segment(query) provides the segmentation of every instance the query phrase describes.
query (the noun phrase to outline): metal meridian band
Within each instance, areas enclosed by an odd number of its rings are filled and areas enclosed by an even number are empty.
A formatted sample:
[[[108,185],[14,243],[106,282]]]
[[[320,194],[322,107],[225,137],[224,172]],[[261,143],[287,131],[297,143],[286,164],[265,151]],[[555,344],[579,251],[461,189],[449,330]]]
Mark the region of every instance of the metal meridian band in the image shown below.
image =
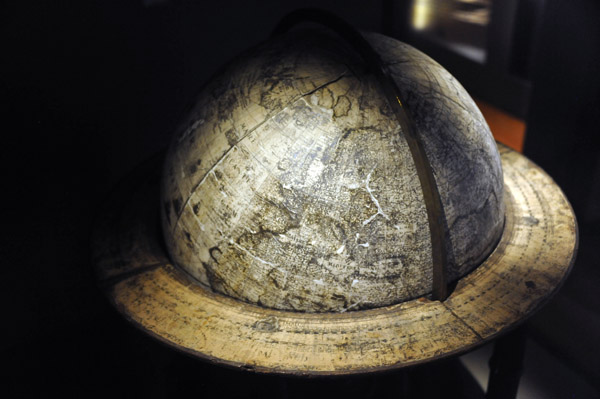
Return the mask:
[[[433,171],[419,136],[414,122],[401,99],[399,88],[383,64],[379,55],[362,35],[348,23],[330,12],[316,9],[300,9],[285,16],[274,30],[272,36],[283,34],[298,24],[305,22],[313,22],[324,26],[335,32],[356,50],[364,60],[369,70],[374,73],[399,123],[410,150],[420,182],[426,207],[431,238],[433,267],[432,286],[432,299],[443,301],[448,297],[447,271],[448,267],[446,220],[440,195],[434,178]]]

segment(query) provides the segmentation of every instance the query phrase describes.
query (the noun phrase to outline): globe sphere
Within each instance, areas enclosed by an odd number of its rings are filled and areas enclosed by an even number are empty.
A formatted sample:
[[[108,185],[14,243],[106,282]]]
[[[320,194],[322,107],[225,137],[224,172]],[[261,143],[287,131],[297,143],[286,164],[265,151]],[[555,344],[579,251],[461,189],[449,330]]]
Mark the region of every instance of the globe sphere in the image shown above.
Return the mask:
[[[206,85],[174,138],[166,159],[162,184],[162,225],[165,242],[172,261],[208,290],[263,307],[299,312],[343,312],[388,306],[432,293],[432,244],[423,192],[405,136],[378,82],[355,51],[333,33],[312,29],[297,30],[259,45],[232,61]],[[447,281],[455,281],[473,270],[492,252],[502,233],[504,218],[502,170],[496,144],[478,108],[460,84],[441,65],[409,45],[379,34],[363,33],[364,38],[373,46],[400,90],[402,104],[409,111],[432,168],[445,215],[444,226],[447,236]]]

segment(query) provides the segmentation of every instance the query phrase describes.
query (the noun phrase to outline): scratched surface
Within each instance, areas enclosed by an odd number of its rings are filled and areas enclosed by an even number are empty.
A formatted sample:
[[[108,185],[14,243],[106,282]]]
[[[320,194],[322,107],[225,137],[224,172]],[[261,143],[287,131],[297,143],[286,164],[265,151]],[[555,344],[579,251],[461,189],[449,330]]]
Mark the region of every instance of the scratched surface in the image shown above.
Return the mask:
[[[297,32],[254,48],[232,63],[205,88],[171,146],[166,162],[161,208],[164,235],[173,261],[204,286],[231,297],[269,308],[309,312],[345,312],[391,305],[428,294],[432,288],[431,243],[423,195],[407,143],[374,77],[365,72],[363,62],[334,35]],[[432,59],[409,46],[381,35],[365,35],[380,54],[402,92],[402,99],[412,115],[431,163],[444,207],[450,240],[449,281],[468,273],[490,253],[501,234],[504,217],[501,162],[491,135],[478,109],[459,83]]]
[[[160,243],[156,231],[143,231],[150,221],[159,222],[158,203],[149,200],[157,195],[160,160],[155,160],[143,166],[118,188],[100,216],[93,240],[93,255],[100,283],[113,303],[122,314],[147,333],[181,350],[218,363],[264,372],[306,374],[339,374],[374,371],[417,364],[468,350],[497,336],[532,314],[557,290],[572,266],[577,245],[577,229],[572,209],[561,191],[544,172],[521,155],[500,145],[504,172],[506,223],[500,242],[487,260],[473,272],[462,278],[449,298],[444,303],[421,298],[375,309],[338,313],[301,313],[264,308],[212,292],[170,262]]]

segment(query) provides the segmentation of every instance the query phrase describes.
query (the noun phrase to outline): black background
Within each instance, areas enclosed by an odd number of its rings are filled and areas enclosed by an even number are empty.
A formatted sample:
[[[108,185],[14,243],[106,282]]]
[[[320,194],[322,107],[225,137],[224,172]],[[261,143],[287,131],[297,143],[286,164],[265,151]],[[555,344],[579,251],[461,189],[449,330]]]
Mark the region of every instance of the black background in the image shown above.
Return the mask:
[[[233,1],[207,2],[47,2],[16,1],[2,4],[1,29],[2,161],[1,253],[1,341],[3,390],[14,396],[43,396],[52,392],[68,396],[124,396],[169,397],[182,394],[252,397],[295,397],[336,393],[354,397],[382,397],[402,394],[406,378],[413,377],[412,390],[422,397],[447,388],[469,390],[468,377],[457,368],[440,372],[438,366],[400,373],[345,379],[321,380],[284,379],[230,370],[202,363],[164,347],[132,328],[112,309],[95,284],[89,260],[89,237],[97,210],[115,184],[143,160],[167,146],[175,124],[204,82],[227,60],[244,49],[265,39],[282,16],[300,6],[318,6],[330,9],[358,27],[381,32],[383,18],[382,3],[334,1],[317,2]],[[597,216],[590,202],[598,185],[596,136],[598,132],[598,54],[588,25],[577,25],[578,19],[595,20],[587,11],[598,9],[582,0],[573,8],[554,7],[547,30],[556,34],[542,43],[557,43],[565,47],[556,65],[539,62],[537,102],[532,108],[530,144],[550,139],[554,156],[562,154],[564,161],[556,166],[539,145],[531,153],[545,167],[556,168],[553,175],[576,187],[584,186],[580,221],[590,236],[597,235]],[[572,145],[572,135],[579,135],[578,153],[562,142]],[[435,387],[424,380],[455,380]],[[590,173],[585,179],[568,172],[581,169]],[[590,245],[587,257],[594,263],[593,250]],[[576,126],[571,119],[579,114]],[[586,114],[577,113],[584,106]]]

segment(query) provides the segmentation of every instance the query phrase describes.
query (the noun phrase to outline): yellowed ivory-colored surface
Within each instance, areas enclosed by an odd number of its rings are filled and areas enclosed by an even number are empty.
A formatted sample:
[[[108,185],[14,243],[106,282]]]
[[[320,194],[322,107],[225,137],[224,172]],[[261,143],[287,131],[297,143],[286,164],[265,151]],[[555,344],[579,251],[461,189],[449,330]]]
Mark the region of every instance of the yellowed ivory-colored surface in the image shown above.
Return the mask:
[[[432,288],[432,267],[430,234],[422,191],[410,151],[394,116],[373,75],[364,72],[364,63],[338,39],[329,34],[297,33],[260,46],[234,62],[205,89],[172,146],[166,161],[162,205],[164,236],[174,262],[211,290],[263,307],[310,312],[353,311],[390,305],[429,294]],[[459,83],[436,62],[408,45],[380,35],[368,34],[368,38],[397,82],[430,159],[444,207],[449,234],[449,282],[467,273],[488,255],[499,238],[504,220],[502,172],[494,141],[477,107]]]

